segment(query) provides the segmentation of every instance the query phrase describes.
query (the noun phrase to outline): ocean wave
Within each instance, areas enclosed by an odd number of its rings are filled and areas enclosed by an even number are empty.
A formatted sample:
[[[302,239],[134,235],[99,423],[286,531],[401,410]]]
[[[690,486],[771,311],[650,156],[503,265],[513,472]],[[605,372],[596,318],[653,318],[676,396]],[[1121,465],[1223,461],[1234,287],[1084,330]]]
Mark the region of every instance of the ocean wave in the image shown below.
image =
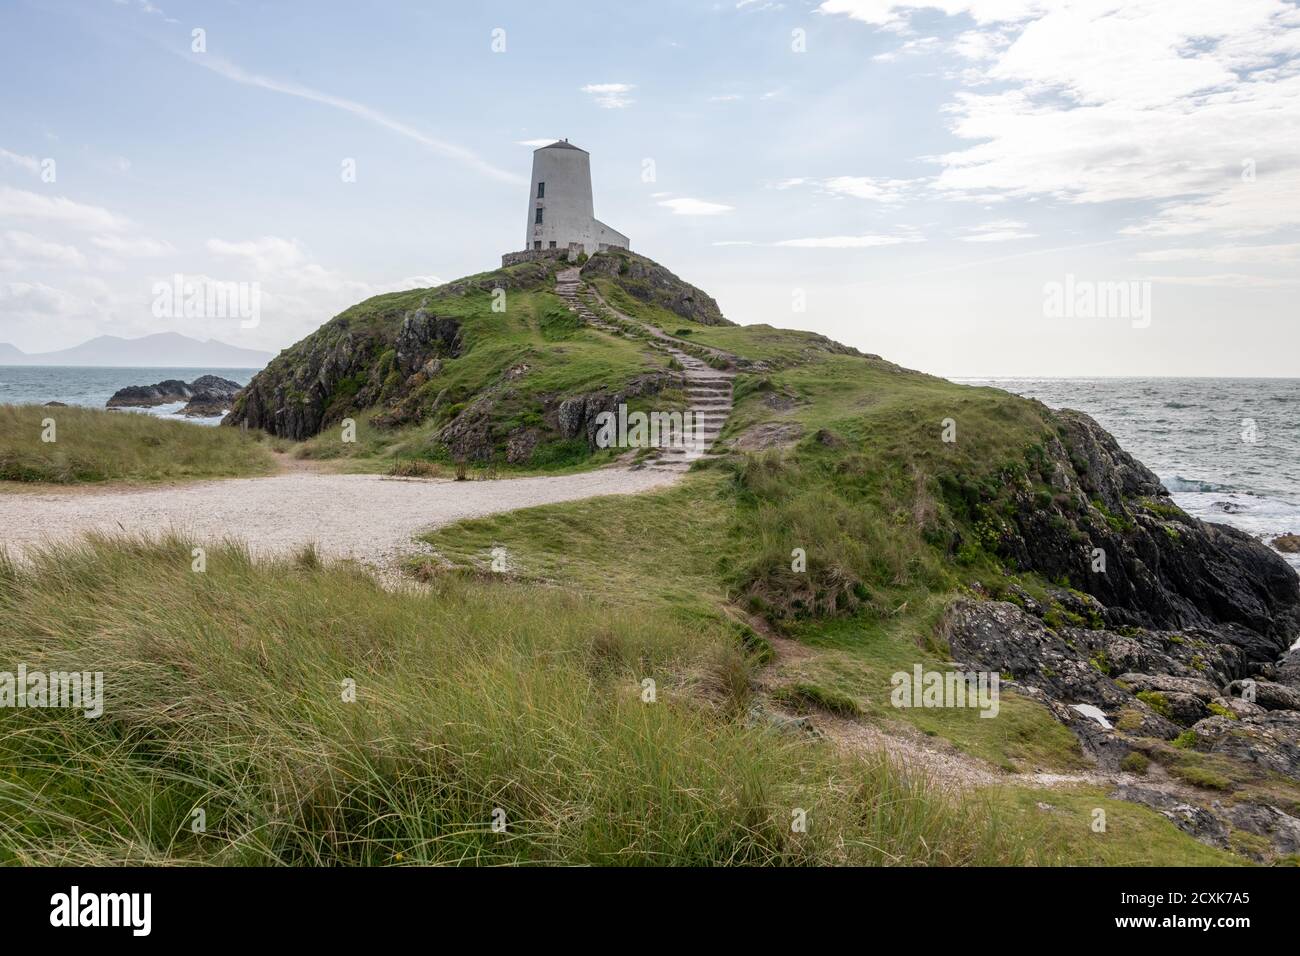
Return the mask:
[[[1235,490],[1227,485],[1206,481],[1189,479],[1176,475],[1170,479],[1161,479],[1167,490],[1172,493],[1219,492],[1231,492]]]

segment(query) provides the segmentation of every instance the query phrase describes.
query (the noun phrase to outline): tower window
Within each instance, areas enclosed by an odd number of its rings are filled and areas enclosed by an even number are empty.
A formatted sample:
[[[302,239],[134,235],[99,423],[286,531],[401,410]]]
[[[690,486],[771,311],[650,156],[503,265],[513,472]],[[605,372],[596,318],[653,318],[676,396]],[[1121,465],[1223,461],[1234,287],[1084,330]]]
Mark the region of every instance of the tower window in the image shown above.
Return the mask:
[[[557,241],[550,241],[548,247],[551,248],[556,248],[557,243],[555,242]]]
[[[536,250],[540,250],[542,247],[540,240],[535,240],[532,247]]]
[[[543,199],[545,195],[545,182],[540,182],[539,180],[537,188],[537,199]]]
[[[543,224],[543,208],[537,207],[535,214],[535,224]]]

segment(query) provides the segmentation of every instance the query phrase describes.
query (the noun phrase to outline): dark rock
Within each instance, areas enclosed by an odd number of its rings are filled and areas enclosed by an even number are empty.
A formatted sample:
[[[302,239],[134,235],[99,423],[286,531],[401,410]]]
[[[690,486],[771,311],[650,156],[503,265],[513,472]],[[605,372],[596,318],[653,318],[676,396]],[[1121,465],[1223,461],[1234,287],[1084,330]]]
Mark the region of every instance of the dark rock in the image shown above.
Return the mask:
[[[1147,806],[1173,822],[1177,827],[1203,843],[1225,849],[1229,846],[1229,830],[1219,818],[1208,809],[1184,802],[1175,795],[1155,788],[1141,785],[1122,784],[1110,795],[1114,799],[1119,799]]]
[[[1165,674],[1122,673],[1117,680],[1130,688],[1134,694],[1143,691],[1157,691],[1195,697],[1205,704],[1221,695],[1220,689],[1206,681],[1195,678],[1181,677]]]
[[[1275,711],[1236,720],[1220,716],[1209,717],[1196,723],[1193,728],[1197,736],[1196,749],[1232,758],[1248,764],[1285,775],[1293,779],[1300,777],[1300,714],[1287,711]]]
[[[1249,535],[1226,526],[1202,522],[1186,515],[1172,503],[1156,476],[1120,448],[1113,437],[1085,414],[1067,410],[1056,413],[1060,435],[1046,442],[1047,467],[1056,486],[1065,491],[1045,507],[1028,482],[1015,492],[1016,506],[1012,522],[999,541],[998,551],[1017,568],[1036,571],[1050,580],[1066,579],[1104,604],[1104,622],[1113,630],[1125,625],[1167,630],[1213,629],[1222,640],[1240,647],[1248,663],[1272,663],[1300,630],[1300,577],[1278,554]],[[1106,557],[1105,572],[1092,571],[1093,549],[1100,548]]]
[[[193,395],[193,390],[188,383],[180,380],[165,380],[154,385],[136,386],[129,386],[118,390],[107,400],[106,407],[148,407],[177,402],[187,402]]]
[[[994,671],[1009,675],[1018,681],[1041,689],[1054,699],[1067,703],[1091,703],[1110,713],[1134,699],[1060,635],[1012,603],[959,600],[951,606],[941,628],[954,658],[975,669]]]
[[[68,407],[68,404],[58,401],[51,401],[44,403],[44,407]]]
[[[1264,680],[1253,680],[1253,703],[1267,710],[1283,710],[1300,711],[1300,691],[1288,686]],[[1250,700],[1246,693],[1247,685],[1244,680],[1232,681],[1228,688],[1230,695]]]
[[[189,384],[193,395],[180,413],[188,417],[215,417],[223,414],[231,408],[241,386],[236,382],[213,375],[204,375]]]
[[[1236,828],[1266,838],[1278,854],[1300,854],[1300,820],[1272,805],[1249,803],[1239,803],[1224,808],[1222,814]]]
[[[1287,553],[1300,553],[1300,535],[1291,533],[1278,536],[1272,539],[1272,546],[1279,551]]]

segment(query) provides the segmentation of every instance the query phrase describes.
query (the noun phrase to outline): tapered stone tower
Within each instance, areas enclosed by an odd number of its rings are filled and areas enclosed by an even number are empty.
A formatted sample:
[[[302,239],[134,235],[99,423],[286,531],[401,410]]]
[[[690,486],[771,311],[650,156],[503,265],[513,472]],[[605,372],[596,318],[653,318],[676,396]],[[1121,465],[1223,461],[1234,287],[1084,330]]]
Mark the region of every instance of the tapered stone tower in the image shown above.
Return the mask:
[[[525,250],[568,249],[575,244],[588,255],[610,247],[629,248],[627,237],[594,218],[593,198],[590,168],[590,154],[564,140],[534,150],[529,200]]]

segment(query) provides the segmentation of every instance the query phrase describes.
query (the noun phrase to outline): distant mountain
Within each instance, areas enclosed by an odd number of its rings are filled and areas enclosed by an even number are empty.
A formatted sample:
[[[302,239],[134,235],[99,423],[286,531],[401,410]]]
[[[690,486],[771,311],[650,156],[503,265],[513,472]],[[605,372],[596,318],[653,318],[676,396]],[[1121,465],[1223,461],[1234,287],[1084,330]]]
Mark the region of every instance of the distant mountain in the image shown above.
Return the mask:
[[[271,353],[237,347],[215,340],[198,340],[176,333],[159,333],[132,339],[106,335],[97,337],[74,347],[56,351],[28,354],[7,343],[0,343],[0,365],[83,366],[184,368],[262,368],[274,357]]]

